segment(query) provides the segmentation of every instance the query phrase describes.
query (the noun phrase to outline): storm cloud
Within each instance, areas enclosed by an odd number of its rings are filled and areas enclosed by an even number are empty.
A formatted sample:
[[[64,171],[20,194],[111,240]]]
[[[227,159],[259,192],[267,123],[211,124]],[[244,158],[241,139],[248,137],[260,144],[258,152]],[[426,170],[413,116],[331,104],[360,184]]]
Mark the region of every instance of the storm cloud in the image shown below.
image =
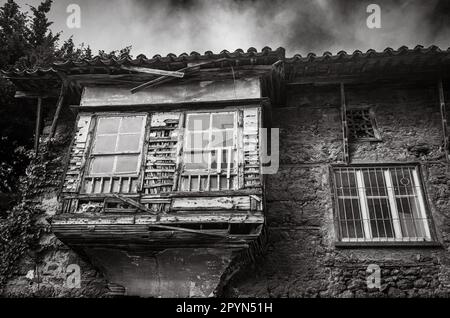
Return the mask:
[[[376,49],[381,50],[387,47],[397,48],[403,45],[413,47],[418,44],[426,46],[433,44],[445,49],[450,46],[450,1],[442,0],[370,0],[306,0],[246,1],[240,0],[230,1],[192,0],[188,1],[102,0],[57,0],[50,15],[54,22],[53,29],[63,31],[62,39],[73,34],[75,42],[89,44],[94,50],[103,49],[107,51],[122,48],[132,44],[132,53],[136,55],[142,53],[151,56],[155,54],[181,53],[195,51],[203,53],[208,50],[219,52],[224,49],[232,51],[238,48],[246,49],[253,46],[259,49],[265,46],[286,48],[287,55],[299,54],[330,52]],[[67,15],[66,8],[71,2],[80,5],[82,22],[80,29],[69,29],[66,24]],[[366,8],[371,3],[379,4],[381,11],[381,29],[369,29],[366,24],[367,15]],[[35,4],[39,1],[24,0],[18,2]]]

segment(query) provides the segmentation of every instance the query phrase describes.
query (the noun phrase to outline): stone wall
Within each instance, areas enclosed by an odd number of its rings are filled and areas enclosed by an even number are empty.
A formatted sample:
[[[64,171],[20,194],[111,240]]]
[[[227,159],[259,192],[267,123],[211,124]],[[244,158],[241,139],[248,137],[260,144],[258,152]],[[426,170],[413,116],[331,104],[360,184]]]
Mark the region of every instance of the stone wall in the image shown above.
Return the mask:
[[[18,264],[14,264],[13,268],[5,285],[0,287],[0,296],[7,297],[100,297],[105,296],[108,291],[106,287],[107,283],[100,273],[95,270],[86,259],[81,257],[58,240],[51,232],[47,219],[57,212],[59,206],[57,195],[61,182],[70,142],[73,135],[74,121],[74,116],[67,108],[62,112],[55,136],[52,140],[47,140],[53,115],[48,109],[55,107],[48,101],[44,106],[46,116],[40,145],[39,154],[30,164],[25,175],[22,179],[21,189],[24,197],[24,204],[35,212],[33,216],[33,231],[37,234],[38,238],[22,255]],[[80,288],[71,288],[77,286],[71,278],[71,263],[79,266],[81,275]]]
[[[273,110],[273,127],[280,127],[280,168],[278,173],[267,177],[267,217],[269,240],[266,252],[256,263],[235,275],[224,291],[223,296],[247,297],[363,297],[450,296],[450,260],[449,253],[450,231],[450,171],[440,152],[441,126],[437,95],[434,87],[391,85],[387,86],[347,87],[348,106],[366,105],[374,107],[383,142],[351,143],[350,152],[352,162],[370,162],[416,161],[422,164],[427,196],[437,235],[443,247],[404,248],[394,247],[362,248],[338,248],[334,246],[335,234],[329,177],[329,164],[338,162],[342,157],[341,127],[339,105],[339,87],[296,87],[288,89],[288,101],[285,107]],[[72,114],[66,112],[58,128],[55,140],[41,146],[41,155],[29,168],[23,185],[28,190],[27,203],[42,211],[36,219],[43,229],[38,245],[27,252],[0,294],[4,296],[41,297],[107,297],[107,281],[91,265],[56,239],[48,230],[47,218],[53,215],[58,208],[57,193],[74,123]],[[381,266],[381,289],[368,289],[366,283],[366,268],[370,263]],[[81,268],[81,288],[68,288],[66,282],[68,275],[66,269],[69,264],[78,264]],[[52,114],[49,115],[44,133],[48,131]],[[445,96],[450,97],[448,89]]]
[[[269,231],[269,242],[266,254],[254,265],[234,278],[227,291],[227,296],[288,297],[373,297],[450,296],[449,218],[450,214],[450,171],[440,150],[442,134],[439,107],[436,86],[390,85],[346,87],[347,107],[370,106],[374,108],[379,129],[382,136],[382,142],[353,142],[350,146],[351,163],[372,162],[420,162],[423,169],[423,179],[437,237],[443,247],[390,247],[340,248],[334,246],[335,233],[329,174],[329,165],[340,161],[342,157],[339,87],[291,87],[288,92],[286,107],[273,110],[273,127],[280,127],[280,168],[277,174],[267,176],[267,219]],[[378,264],[381,269],[381,289],[368,289],[366,282],[368,264]]]

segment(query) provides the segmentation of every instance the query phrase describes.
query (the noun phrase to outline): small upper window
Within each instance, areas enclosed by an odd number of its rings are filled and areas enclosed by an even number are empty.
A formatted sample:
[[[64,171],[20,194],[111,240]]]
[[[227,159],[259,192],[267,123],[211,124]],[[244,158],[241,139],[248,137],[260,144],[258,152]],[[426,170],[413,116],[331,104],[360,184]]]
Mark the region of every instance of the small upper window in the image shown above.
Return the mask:
[[[375,117],[373,110],[369,108],[360,108],[356,109],[348,109],[346,112],[347,122],[349,134],[349,138],[352,140],[380,140],[381,138],[380,134],[377,128]]]
[[[334,167],[334,179],[337,219],[341,242],[407,241],[431,241],[431,237],[425,205],[425,201],[417,166],[395,166],[390,167]]]

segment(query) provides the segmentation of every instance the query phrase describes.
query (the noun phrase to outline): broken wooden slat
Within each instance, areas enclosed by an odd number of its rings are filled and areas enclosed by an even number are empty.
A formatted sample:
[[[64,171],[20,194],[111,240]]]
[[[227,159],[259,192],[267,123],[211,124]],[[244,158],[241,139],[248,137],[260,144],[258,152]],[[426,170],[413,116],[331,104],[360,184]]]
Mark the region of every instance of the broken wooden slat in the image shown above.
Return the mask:
[[[181,78],[185,77],[183,72],[175,71],[169,71],[157,69],[140,67],[130,67],[122,66],[122,69],[132,71],[157,75],[167,76],[178,77],[176,78]]]
[[[350,160],[349,155],[348,134],[347,114],[346,105],[345,92],[344,87],[344,83],[341,82],[340,85],[341,108],[341,121],[342,125],[343,147],[343,161],[347,164],[349,164]]]
[[[442,124],[443,140],[443,145],[444,151],[446,158],[447,161],[450,161],[450,144],[448,132],[448,127],[446,113],[446,108],[444,96],[443,85],[442,80],[441,78],[438,82],[439,101],[440,105],[441,120]]]
[[[169,81],[173,79],[169,76],[162,76],[156,79],[145,83],[131,89],[130,92],[133,94],[145,88],[150,87]],[[223,62],[229,59],[223,58],[211,61],[200,63],[180,69],[176,72],[181,72],[192,71],[192,70],[200,68],[200,66],[202,66],[219,62]]]
[[[159,214],[149,209],[145,206],[136,201],[118,194],[113,193],[115,194],[113,194],[114,197],[139,209],[151,214]]]

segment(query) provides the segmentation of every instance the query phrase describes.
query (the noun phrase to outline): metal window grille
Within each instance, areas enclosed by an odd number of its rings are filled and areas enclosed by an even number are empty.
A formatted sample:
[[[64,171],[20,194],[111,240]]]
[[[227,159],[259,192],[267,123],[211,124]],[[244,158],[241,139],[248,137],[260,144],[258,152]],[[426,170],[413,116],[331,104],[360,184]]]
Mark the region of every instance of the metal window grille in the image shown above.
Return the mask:
[[[340,241],[348,242],[427,241],[431,241],[431,236],[425,208],[424,196],[419,177],[419,172],[416,166],[397,166],[395,167],[372,167],[368,168],[354,167],[334,167],[333,172],[333,177],[336,207],[336,212]]]
[[[380,139],[380,135],[377,129],[374,114],[372,110],[367,108],[362,109],[348,109],[346,112],[347,122],[349,135],[349,139],[354,140],[369,139],[376,140]]]
[[[181,191],[207,191],[237,189],[238,185],[237,178],[237,169],[238,171],[237,158],[238,154],[237,147],[237,112],[214,112],[210,113],[191,113],[187,114],[184,146],[183,155],[183,169],[181,177]]]

